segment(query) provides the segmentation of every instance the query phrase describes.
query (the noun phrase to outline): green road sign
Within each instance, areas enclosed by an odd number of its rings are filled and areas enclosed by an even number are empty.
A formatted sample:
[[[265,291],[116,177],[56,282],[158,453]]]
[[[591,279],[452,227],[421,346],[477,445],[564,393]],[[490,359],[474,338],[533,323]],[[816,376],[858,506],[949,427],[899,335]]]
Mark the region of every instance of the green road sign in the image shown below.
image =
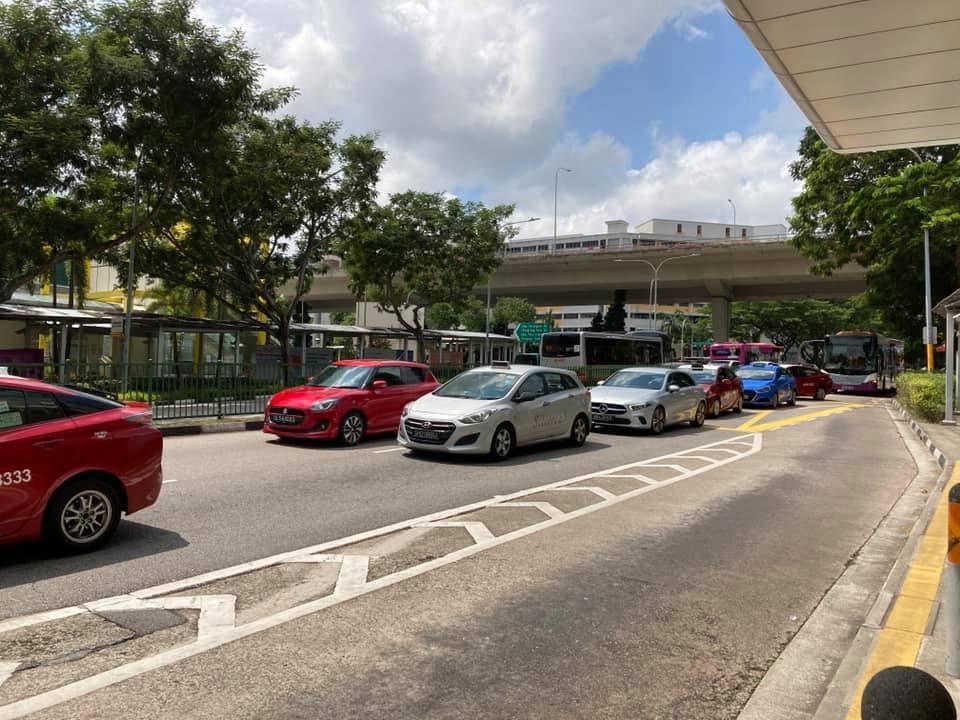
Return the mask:
[[[514,336],[520,341],[526,343],[539,343],[540,339],[542,335],[551,331],[551,325],[547,323],[541,323],[527,322],[518,324],[514,331]]]

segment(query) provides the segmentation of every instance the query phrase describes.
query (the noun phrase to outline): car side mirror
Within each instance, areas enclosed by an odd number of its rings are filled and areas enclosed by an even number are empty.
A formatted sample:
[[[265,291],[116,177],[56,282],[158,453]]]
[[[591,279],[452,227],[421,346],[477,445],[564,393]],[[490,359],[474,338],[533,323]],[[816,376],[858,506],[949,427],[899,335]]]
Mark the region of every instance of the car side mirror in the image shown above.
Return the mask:
[[[388,383],[384,380],[374,380],[372,384],[372,388],[376,390],[379,389],[384,389],[388,387]]]
[[[678,385],[672,384],[672,385],[668,386],[668,392],[673,393],[677,392],[681,389]]]
[[[514,402],[521,403],[528,402],[536,398],[536,394],[531,391],[522,391],[517,393],[514,397]]]

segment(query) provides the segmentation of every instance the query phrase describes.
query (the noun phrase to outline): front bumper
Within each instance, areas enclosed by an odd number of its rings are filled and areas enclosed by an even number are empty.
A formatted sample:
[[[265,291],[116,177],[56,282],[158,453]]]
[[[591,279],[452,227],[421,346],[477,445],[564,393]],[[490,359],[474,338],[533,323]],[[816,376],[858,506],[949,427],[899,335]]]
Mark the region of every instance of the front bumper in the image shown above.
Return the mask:
[[[591,424],[596,427],[618,427],[638,429],[646,429],[650,427],[655,405],[649,405],[643,409],[632,410],[626,405],[606,405],[607,413],[602,412],[601,403],[593,403],[591,407]]]
[[[469,455],[480,455],[490,452],[494,432],[503,418],[475,424],[465,424],[455,420],[436,420],[409,416],[401,420],[397,440],[401,446],[419,451]],[[409,433],[424,422],[431,422],[431,430],[436,426],[439,437],[435,440],[425,441],[412,438]]]
[[[272,422],[270,408],[266,409],[264,417],[263,432],[282,437],[308,439],[335,439],[338,433],[341,416],[334,410],[315,412],[303,409],[301,422],[293,423],[280,423]]]
[[[744,389],[743,392],[743,396],[744,404],[749,405],[762,405],[774,407],[775,403],[775,399],[776,395],[775,391],[769,391],[765,393],[760,393],[754,390]]]

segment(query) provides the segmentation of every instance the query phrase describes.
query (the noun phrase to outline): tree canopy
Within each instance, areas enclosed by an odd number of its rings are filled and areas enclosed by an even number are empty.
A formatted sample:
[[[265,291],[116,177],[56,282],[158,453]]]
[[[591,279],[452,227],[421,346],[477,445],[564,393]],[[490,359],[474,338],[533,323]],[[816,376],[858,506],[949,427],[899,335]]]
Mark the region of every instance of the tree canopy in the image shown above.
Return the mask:
[[[536,318],[536,307],[525,298],[505,296],[498,298],[492,309],[492,328],[495,332],[505,335],[509,333],[510,326],[525,322],[533,322]]]
[[[137,231],[151,225],[169,207],[174,191],[187,174],[203,172],[210,160],[210,149],[221,133],[251,113],[273,111],[291,94],[291,90],[259,91],[261,68],[238,32],[224,37],[192,16],[193,4],[188,0],[118,0],[90,5],[79,0],[17,0],[0,4],[0,164],[5,169],[0,180],[0,301],[9,298],[16,288],[48,274],[60,262],[97,255],[130,239],[135,177],[139,178],[142,202]]]
[[[354,294],[375,302],[386,311],[393,313],[401,325],[415,334],[419,359],[424,357],[423,327],[420,310],[442,302],[457,305],[463,303],[474,287],[482,283],[500,262],[500,249],[513,229],[501,227],[513,210],[512,205],[489,208],[478,202],[463,202],[440,193],[408,192],[393,195],[385,206],[374,208],[355,223],[352,231],[342,244],[342,255]]]
[[[612,332],[624,332],[626,328],[627,312],[625,304],[626,296],[626,291],[622,290],[614,290],[614,302],[608,306],[606,313],[603,319],[603,329]]]
[[[955,290],[960,282],[960,158],[957,145],[921,148],[916,151],[903,150],[847,155],[830,151],[812,128],[808,128],[799,146],[799,159],[791,165],[791,175],[804,183],[802,192],[793,200],[794,214],[789,223],[795,233],[793,242],[803,255],[812,261],[812,271],[826,275],[849,262],[856,262],[867,269],[867,300],[903,339],[917,346],[922,325],[924,282],[922,243],[924,226],[930,230],[933,295],[935,300]]]

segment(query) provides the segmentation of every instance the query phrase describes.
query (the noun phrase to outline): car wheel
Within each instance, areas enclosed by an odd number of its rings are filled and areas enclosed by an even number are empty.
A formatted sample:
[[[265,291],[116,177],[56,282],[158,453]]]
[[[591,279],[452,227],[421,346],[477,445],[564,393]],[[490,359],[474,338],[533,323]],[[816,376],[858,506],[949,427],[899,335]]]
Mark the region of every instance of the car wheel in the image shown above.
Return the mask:
[[[657,406],[652,414],[650,427],[652,434],[661,434],[666,426],[665,417],[665,409],[661,406]]]
[[[714,418],[719,418],[722,408],[720,399],[718,398],[713,401],[711,408],[711,416]]]
[[[512,428],[506,424],[501,424],[495,431],[491,442],[490,455],[493,459],[499,461],[504,460],[509,457],[513,450],[515,442],[514,434]]]
[[[351,412],[345,416],[341,422],[338,434],[338,438],[341,444],[348,446],[355,446],[361,441],[365,434],[366,424],[363,415],[358,412]]]
[[[56,493],[47,508],[44,519],[43,538],[62,551],[77,553],[92,551],[104,543],[114,532],[120,520],[121,506],[120,498],[114,487],[104,480],[90,477],[69,483]]]
[[[698,403],[698,405],[694,419],[690,421],[691,426],[698,428],[704,426],[706,415],[706,403],[702,401]],[[717,405],[719,406],[719,401],[717,401]]]
[[[733,408],[733,413],[741,413],[743,409],[744,403],[742,394],[739,394],[738,397],[737,402]]]
[[[813,398],[818,401],[823,401],[826,396],[826,392],[824,388],[820,386],[817,390]]]
[[[790,392],[791,393],[787,403],[790,406],[796,406],[797,402],[797,398],[795,390]]]
[[[579,447],[585,443],[589,430],[589,423],[585,416],[579,414],[575,419],[572,426],[569,441],[572,446]]]

